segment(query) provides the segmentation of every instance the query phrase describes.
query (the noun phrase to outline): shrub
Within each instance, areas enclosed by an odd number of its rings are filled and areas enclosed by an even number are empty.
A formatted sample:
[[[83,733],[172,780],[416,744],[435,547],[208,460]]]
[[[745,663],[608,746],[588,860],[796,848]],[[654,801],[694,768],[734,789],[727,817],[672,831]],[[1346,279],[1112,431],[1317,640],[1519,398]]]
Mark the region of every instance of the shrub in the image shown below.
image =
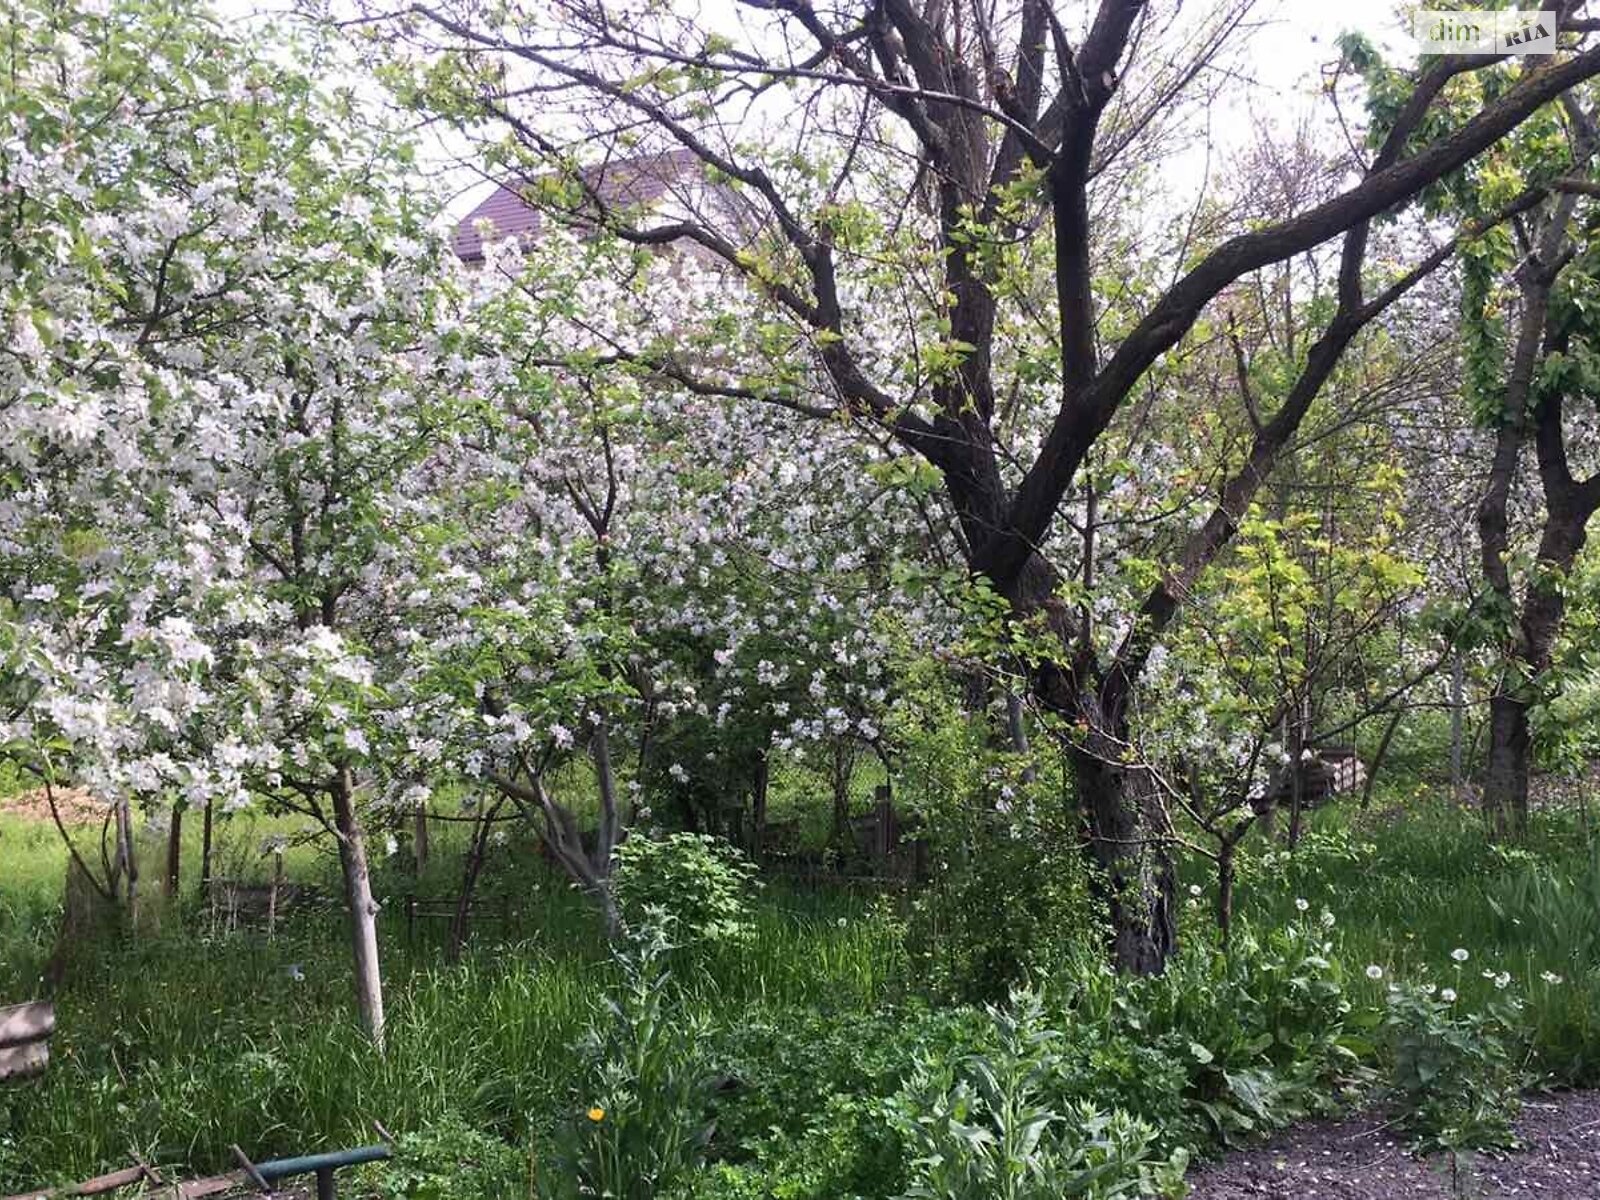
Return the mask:
[[[584,1080],[556,1150],[557,1171],[548,1194],[560,1196],[606,1196],[621,1200],[653,1200],[702,1159],[711,1131],[707,1115],[711,1084],[700,1047],[703,1028],[671,1002],[665,960],[671,946],[661,925],[633,931],[615,953],[622,979],[615,995],[605,998],[607,1020],[591,1029],[580,1046],[585,1065]]]
[[[902,1190],[905,1156],[899,1135],[886,1117],[884,1098],[897,1093],[917,1058],[951,1059],[993,1038],[988,1020],[972,1009],[933,1009],[912,1005],[882,1012],[826,1014],[803,1008],[785,1008],[760,1019],[744,1020],[714,1036],[711,1051],[718,1076],[726,1082],[713,1101],[717,1130],[712,1149],[733,1160],[703,1174],[689,1195],[736,1196],[759,1180],[763,1195],[785,1200],[831,1200],[843,1196],[890,1196]]]
[[[1151,1126],[1118,1110],[1106,1112],[1083,1100],[1056,1110],[1046,1103],[1061,1074],[1061,1034],[1045,1026],[1041,1000],[1032,992],[1014,994],[1009,1009],[990,1009],[996,1037],[994,1050],[954,1060],[924,1059],[890,1107],[890,1115],[910,1149],[909,1186],[903,1196],[920,1200],[1040,1200],[1073,1197],[1113,1200],[1118,1197],[1181,1194],[1188,1155],[1182,1148],[1163,1161],[1154,1156],[1155,1132]]]
[[[970,1009],[933,1009],[913,1005],[870,1015],[858,1012],[827,1014],[804,1008],[785,1008],[760,1018],[745,1020],[714,1035],[711,1050],[718,1075],[737,1083],[716,1099],[719,1142],[738,1146],[759,1138],[775,1126],[790,1127],[823,1112],[832,1096],[887,1096],[897,1091],[914,1060],[921,1056],[951,1056],[973,1047],[989,1030],[981,1015]]]
[[[1385,1022],[1394,1055],[1392,1090],[1399,1106],[1401,1125],[1427,1147],[1451,1150],[1505,1148],[1514,1144],[1511,1122],[1517,1111],[1521,1077],[1513,1059],[1514,1031],[1521,1004],[1508,993],[1501,993],[1481,1011],[1467,1011],[1451,989],[1425,985],[1404,985],[1390,989]]]
[[[1349,1008],[1335,965],[1326,957],[1325,928],[1316,920],[1300,920],[1260,938],[1243,931],[1230,954],[1202,944],[1188,949],[1159,977],[1132,981],[1116,977],[1100,963],[1081,965],[1064,983],[1064,998],[1085,1043],[1083,1052],[1072,1056],[1073,1095],[1119,1106],[1156,1123],[1164,1147],[1175,1148],[1217,1138],[1225,1142],[1278,1127],[1333,1106],[1339,1086],[1362,1075],[1346,1037],[1345,1021]]]
[[[528,1194],[529,1163],[517,1149],[468,1125],[461,1117],[454,1115],[398,1139],[395,1158],[376,1172],[369,1192],[379,1200],[515,1200]]]
[[[913,903],[908,932],[908,948],[919,982],[933,994],[968,1003],[1002,1002],[1013,985],[1042,981],[1061,970],[1066,960],[1086,948],[1082,930],[1093,929],[1084,866],[1073,839],[1028,819],[1033,807],[1020,797],[1010,815],[977,812],[972,802],[931,822],[935,854],[935,885],[921,892]]]
[[[636,927],[653,922],[655,913],[666,914],[672,921],[674,943],[688,947],[749,940],[752,927],[748,903],[756,869],[732,845],[707,835],[677,833],[656,841],[642,836],[631,837],[617,849],[613,885],[624,923]]]

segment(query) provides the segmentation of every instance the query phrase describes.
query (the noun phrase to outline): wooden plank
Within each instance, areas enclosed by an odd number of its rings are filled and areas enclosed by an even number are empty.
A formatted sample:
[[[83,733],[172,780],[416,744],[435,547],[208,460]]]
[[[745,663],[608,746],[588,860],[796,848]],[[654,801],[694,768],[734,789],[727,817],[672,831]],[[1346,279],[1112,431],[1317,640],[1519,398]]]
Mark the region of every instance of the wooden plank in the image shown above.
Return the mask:
[[[135,1166],[78,1183],[60,1191],[62,1196],[93,1196],[143,1182],[147,1176],[146,1169],[142,1166]]]
[[[169,1192],[159,1193],[163,1195],[171,1195],[180,1200],[201,1200],[205,1197],[242,1189],[248,1182],[243,1172],[239,1171],[217,1176],[182,1182]]]
[[[43,1072],[49,1060],[49,1048],[47,1042],[40,1041],[22,1045],[0,1046],[0,1080],[30,1076]]]
[[[49,1037],[55,1026],[55,1017],[53,1004],[45,1000],[0,1007],[0,1046],[14,1045],[42,1040]]]

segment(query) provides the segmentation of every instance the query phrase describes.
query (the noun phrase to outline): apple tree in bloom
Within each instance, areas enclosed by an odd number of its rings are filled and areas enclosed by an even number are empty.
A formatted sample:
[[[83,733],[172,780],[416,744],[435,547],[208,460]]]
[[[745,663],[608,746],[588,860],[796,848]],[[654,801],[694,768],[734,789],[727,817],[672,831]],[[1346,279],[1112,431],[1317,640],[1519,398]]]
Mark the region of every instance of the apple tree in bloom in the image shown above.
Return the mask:
[[[832,430],[806,436],[774,413],[747,420],[732,398],[686,387],[614,357],[623,332],[691,307],[717,280],[674,256],[646,254],[603,235],[558,229],[525,246],[510,241],[492,247],[472,289],[473,379],[485,398],[463,443],[465,455],[433,480],[439,493],[450,492],[458,536],[442,548],[449,565],[431,586],[454,605],[420,640],[418,662],[476,723],[456,728],[458,762],[533,817],[553,858],[615,923],[609,884],[613,849],[631,823],[655,820],[726,833],[746,802],[758,838],[769,752],[793,756],[822,748],[877,746],[890,684],[871,625],[876,613],[902,599],[887,551],[910,535],[877,472],[892,471],[900,456]],[[589,761],[582,772],[560,770],[580,755]],[[839,533],[847,525],[853,535],[841,553]]]
[[[1232,540],[1261,487],[1289,454],[1304,416],[1357,335],[1454,251],[1450,239],[1383,266],[1368,261],[1369,221],[1404,206],[1600,68],[1600,54],[1574,35],[1539,71],[1467,57],[1432,60],[1390,88],[1401,101],[1350,175],[1312,205],[1262,221],[1218,221],[1196,238],[1185,221],[1149,243],[1126,213],[1146,163],[1175,144],[1198,79],[1236,43],[1243,8],[1225,5],[1198,16],[1166,6],[1107,0],[1068,18],[1045,0],[1028,0],[1002,15],[986,4],[810,4],[741,3],[727,19],[602,3],[500,6],[428,4],[397,14],[371,3],[363,27],[400,67],[417,66],[417,98],[471,130],[495,123],[515,148],[496,160],[529,174],[565,174],[570,186],[529,189],[540,206],[642,248],[686,243],[730,281],[709,303],[657,325],[624,331],[604,356],[692,390],[843,428],[918,457],[935,476],[969,579],[1005,602],[1032,696],[1067,740],[1074,791],[1111,919],[1116,961],[1132,971],[1160,970],[1175,944],[1173,873],[1160,794],[1134,750],[1134,695],[1145,664],[1203,573]],[[1339,260],[1323,307],[1282,387],[1218,482],[1200,519],[1177,528],[1155,578],[1096,622],[1060,593],[1099,554],[1065,508],[1104,461],[1107,433],[1134,416],[1151,383],[1197,344],[1196,327],[1236,281],[1330,242]],[[586,191],[575,165],[596,155],[686,151],[701,167],[708,188],[670,215],[623,210]],[[1459,123],[1434,120],[1490,66],[1504,83],[1480,112]]]
[[[458,290],[402,144],[363,115],[354,96],[313,84],[318,50],[280,37],[272,57],[226,34],[206,9],[179,2],[99,14],[85,7],[25,6],[7,54],[29,86],[9,90],[5,217],[11,250],[0,286],[11,340],[4,373],[7,751],[47,777],[73,778],[126,810],[133,801],[177,823],[184,810],[263,803],[304,812],[332,834],[342,866],[362,1018],[381,1042],[384,1006],[362,808],[426,784],[410,731],[438,716],[428,700],[405,689],[417,581],[436,565],[421,532],[438,525],[433,503],[414,477],[453,444],[456,411],[473,402],[464,359],[451,353]]]

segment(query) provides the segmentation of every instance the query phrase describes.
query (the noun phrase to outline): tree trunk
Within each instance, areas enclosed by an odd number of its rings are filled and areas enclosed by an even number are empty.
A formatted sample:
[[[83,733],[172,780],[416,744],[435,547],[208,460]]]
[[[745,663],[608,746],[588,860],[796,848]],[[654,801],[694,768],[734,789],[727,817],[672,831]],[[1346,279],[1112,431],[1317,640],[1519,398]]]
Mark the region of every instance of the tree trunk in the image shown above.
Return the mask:
[[[452,963],[458,961],[466,938],[472,902],[485,859],[493,825],[504,802],[503,795],[492,805],[486,807],[475,824],[464,869],[461,889],[451,923],[446,957]]]
[[[1363,811],[1368,809],[1374,794],[1378,775],[1383,766],[1394,737],[1400,726],[1404,713],[1404,709],[1397,709],[1391,716],[1385,728],[1367,771],[1367,777],[1364,783],[1360,805]],[[1459,790],[1453,783],[1452,794],[1453,798],[1458,798]],[[1457,707],[1456,716],[1459,721],[1460,712]],[[1453,772],[1459,769],[1453,765]]]
[[[1565,597],[1561,584],[1585,543],[1588,508],[1576,513],[1567,510],[1571,499],[1551,496],[1534,575],[1526,590],[1516,639],[1497,694],[1491,698],[1488,757],[1483,790],[1483,811],[1495,838],[1525,835],[1529,827],[1529,779],[1532,755],[1529,713],[1535,680],[1550,667],[1553,648],[1564,619]]]
[[[384,1011],[376,917],[379,909],[372,892],[363,832],[355,809],[353,780],[348,769],[341,769],[330,787],[349,922],[358,1009],[372,1042],[381,1051],[383,1047]]]
[[[425,801],[415,806],[414,815],[413,853],[416,873],[420,876],[427,866],[430,851],[429,836],[428,808]]]
[[[1531,742],[1527,704],[1509,695],[1499,693],[1490,700],[1490,712],[1488,757],[1483,790],[1483,812],[1493,834],[1497,839],[1526,831],[1528,820],[1528,797]]]
[[[1297,848],[1303,833],[1305,762],[1304,755],[1307,748],[1306,735],[1307,725],[1302,707],[1298,706],[1291,732],[1289,750],[1291,755],[1290,776],[1290,817],[1287,833],[1287,846],[1292,851]]]
[[[1455,653],[1452,666],[1451,695],[1451,755],[1450,764],[1452,801],[1461,803],[1464,783],[1464,728],[1464,657],[1459,648]]]
[[[1216,919],[1222,947],[1225,953],[1230,949],[1236,875],[1235,850],[1236,843],[1224,839],[1220,848],[1216,864],[1217,870],[1218,895],[1216,905]]]
[[[207,797],[203,811],[202,840],[200,879],[202,897],[209,897],[212,872],[213,828],[213,801]]]
[[[757,862],[763,860],[767,815],[767,805],[770,780],[769,751],[764,747],[759,753],[755,767],[752,801],[752,825],[750,847],[753,856]]]
[[[1145,770],[1108,761],[1084,750],[1075,749],[1071,754],[1079,801],[1087,828],[1089,853],[1096,868],[1094,886],[1110,918],[1113,960],[1120,971],[1141,975],[1160,974],[1176,947],[1176,876],[1157,796]]]
[[[165,886],[165,894],[169,897],[175,897],[179,893],[181,868],[181,842],[183,807],[175,802],[172,809],[168,835]]]
[[[854,756],[847,742],[841,738],[834,741],[831,770],[832,806],[832,843],[843,853],[851,853],[854,849],[850,833],[850,798],[849,787],[853,772]]]
[[[1012,751],[1023,758],[1025,763],[1021,777],[1024,783],[1033,783],[1037,776],[1036,766],[1032,760],[1023,697],[1014,691],[1008,689],[1006,693],[1007,723]]]
[[[116,844],[114,877],[123,880],[125,908],[130,921],[135,917],[138,894],[138,866],[135,849],[133,823],[130,804],[125,796],[115,802]]]

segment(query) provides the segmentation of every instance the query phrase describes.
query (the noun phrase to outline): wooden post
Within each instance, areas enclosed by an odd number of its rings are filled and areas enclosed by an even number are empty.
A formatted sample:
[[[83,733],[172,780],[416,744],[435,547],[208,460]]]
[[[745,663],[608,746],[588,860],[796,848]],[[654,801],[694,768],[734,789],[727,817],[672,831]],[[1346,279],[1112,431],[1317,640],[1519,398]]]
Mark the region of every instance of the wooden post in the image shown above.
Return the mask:
[[[267,923],[268,941],[274,939],[279,890],[284,878],[283,853],[282,848],[274,850],[274,872],[269,889]]]
[[[874,791],[876,824],[874,835],[874,859],[880,864],[886,861],[895,844],[894,817],[889,788],[887,784],[877,786]]]
[[[180,883],[183,812],[183,804],[179,801],[174,801],[172,808],[168,836],[165,887],[165,896],[173,897],[178,894]]]
[[[209,893],[212,876],[213,820],[213,801],[208,797],[205,803],[203,811],[202,842],[200,881],[203,893]]]
[[[1450,762],[1452,799],[1459,804],[1463,798],[1463,728],[1464,658],[1458,649],[1454,657],[1452,672],[1451,711],[1451,753]]]

